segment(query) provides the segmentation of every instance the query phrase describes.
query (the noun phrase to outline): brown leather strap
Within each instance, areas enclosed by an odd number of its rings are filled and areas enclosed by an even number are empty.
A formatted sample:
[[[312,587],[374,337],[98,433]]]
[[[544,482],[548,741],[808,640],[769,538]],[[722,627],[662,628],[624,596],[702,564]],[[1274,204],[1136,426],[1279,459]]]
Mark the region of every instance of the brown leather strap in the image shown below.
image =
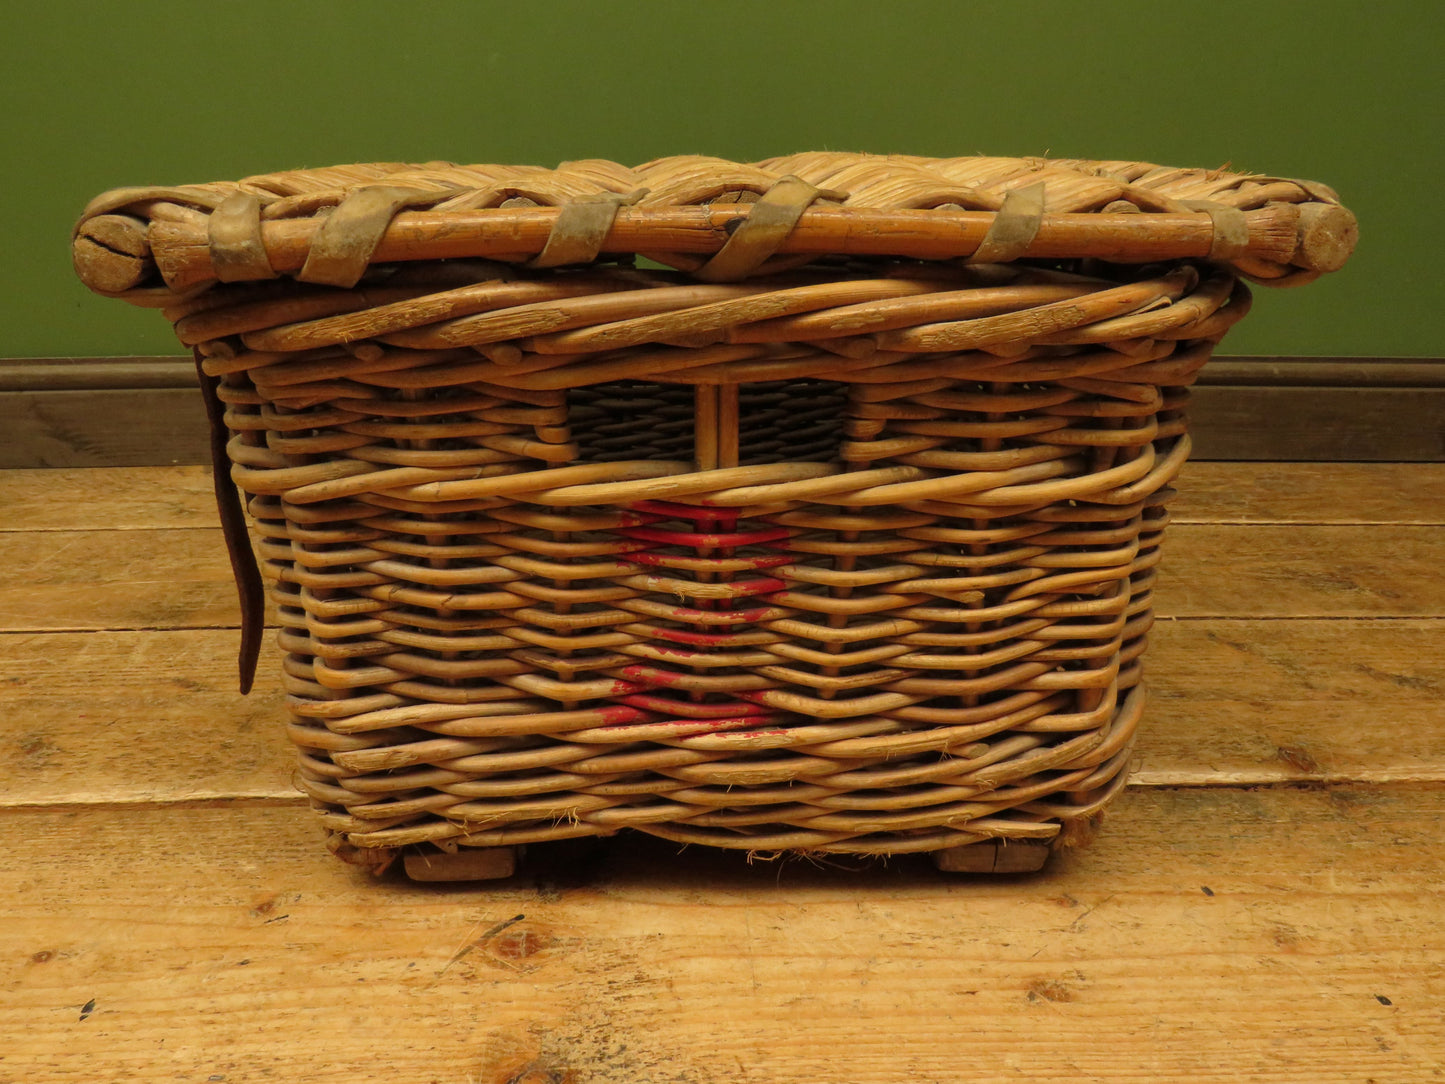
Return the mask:
[[[594,262],[598,256],[620,208],[636,204],[646,193],[647,189],[638,189],[629,193],[602,193],[579,197],[563,205],[542,252],[527,265],[536,269]]]
[[[778,180],[753,204],[747,216],[718,251],[693,274],[704,282],[738,282],[754,272],[783,245],[805,210],[817,199],[842,200],[847,194],[820,189],[795,176],[789,175]]]
[[[1010,190],[1005,196],[991,226],[975,252],[969,259],[969,263],[1002,263],[1011,262],[1024,256],[1038,233],[1044,211],[1044,183],[1038,183]]]
[[[1248,253],[1250,239],[1249,228],[1244,211],[1215,201],[1203,200],[1180,200],[1187,209],[1208,213],[1212,219],[1214,231],[1209,258],[1222,262],[1228,262]]]
[[[249,193],[237,193],[227,198],[208,218],[208,234],[212,265],[220,282],[256,281],[279,277],[271,267],[262,238],[261,203],[258,197]]]
[[[241,610],[241,636],[238,659],[240,692],[244,695],[250,692],[255,674],[264,619],[264,587],[249,540],[246,523],[237,488],[230,479],[228,454],[226,448],[228,433],[224,420],[224,408],[217,393],[220,380],[204,372],[201,352],[193,351],[210,429],[210,447],[213,469],[213,484],[216,502],[236,586]]]
[[[295,277],[302,282],[353,288],[366,271],[373,254],[393,219],[404,209],[436,203],[453,193],[446,189],[419,189],[411,187],[373,185],[356,189],[349,193],[323,222],[313,238],[305,263]]]

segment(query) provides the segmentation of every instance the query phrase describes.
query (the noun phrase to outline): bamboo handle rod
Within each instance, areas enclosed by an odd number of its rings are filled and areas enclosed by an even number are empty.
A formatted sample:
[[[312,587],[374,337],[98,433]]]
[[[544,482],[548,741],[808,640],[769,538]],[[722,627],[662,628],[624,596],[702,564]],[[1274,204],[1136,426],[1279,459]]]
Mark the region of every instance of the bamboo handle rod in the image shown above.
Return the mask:
[[[929,210],[878,211],[820,206],[806,211],[778,251],[790,254],[832,254],[947,259],[971,256],[996,218],[992,212]],[[171,289],[182,293],[214,281],[206,218],[149,222],[128,216],[111,215],[80,224],[75,241],[76,270],[86,284],[101,293],[119,293],[145,283],[153,265]],[[1209,257],[1214,240],[1214,225],[1208,213],[1085,213],[1044,215],[1026,255],[1033,258],[1086,258],[1131,262]],[[375,263],[479,257],[524,260],[543,250],[560,210],[552,207],[440,212],[402,211],[392,220],[371,257]],[[1353,215],[1341,206],[1279,203],[1246,213],[1248,258],[1319,271],[1337,270],[1352,251],[1356,231]],[[606,252],[678,253],[705,256],[717,251],[749,211],[748,205],[621,208],[602,248]],[[261,224],[261,239],[271,267],[279,274],[293,274],[303,266],[322,221],[316,218],[270,220]]]

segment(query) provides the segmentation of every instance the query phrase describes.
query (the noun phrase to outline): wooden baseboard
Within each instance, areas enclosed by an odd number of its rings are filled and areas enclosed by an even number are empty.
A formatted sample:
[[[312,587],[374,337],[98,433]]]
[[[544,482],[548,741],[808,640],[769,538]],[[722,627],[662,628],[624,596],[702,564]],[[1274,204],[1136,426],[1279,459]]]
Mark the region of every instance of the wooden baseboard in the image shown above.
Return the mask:
[[[1196,388],[1191,420],[1197,459],[1311,461],[1445,461],[1445,359],[1220,357],[1206,367]],[[0,361],[0,468],[163,465],[208,462],[206,425],[191,359],[182,357],[126,357],[122,358],[46,358]]]

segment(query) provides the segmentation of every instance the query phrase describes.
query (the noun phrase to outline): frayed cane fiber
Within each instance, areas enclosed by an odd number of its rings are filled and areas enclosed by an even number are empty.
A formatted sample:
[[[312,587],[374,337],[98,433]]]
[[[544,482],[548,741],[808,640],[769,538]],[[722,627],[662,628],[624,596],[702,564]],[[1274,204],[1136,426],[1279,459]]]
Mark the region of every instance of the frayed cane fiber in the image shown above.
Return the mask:
[[[202,368],[232,480],[246,496],[253,544],[275,601],[298,775],[340,855],[377,868],[403,852],[421,876],[459,853],[632,829],[678,841],[759,852],[945,853],[945,869],[1033,869],[1049,848],[1084,842],[1123,781],[1145,700],[1141,669],[1170,485],[1188,456],[1187,389],[1223,334],[1250,307],[1243,278],[1292,285],[1341,266],[1354,243],[1355,221],[1327,188],[1306,181],[1119,162],[806,154],[749,165],[704,158],[531,167],[380,164],[276,174],[225,184],[116,190],[94,201],[75,232],[76,271],[95,291],[163,310]],[[251,565],[235,514],[227,531],[241,580]],[[260,626],[259,595],[245,602],[248,636]]]

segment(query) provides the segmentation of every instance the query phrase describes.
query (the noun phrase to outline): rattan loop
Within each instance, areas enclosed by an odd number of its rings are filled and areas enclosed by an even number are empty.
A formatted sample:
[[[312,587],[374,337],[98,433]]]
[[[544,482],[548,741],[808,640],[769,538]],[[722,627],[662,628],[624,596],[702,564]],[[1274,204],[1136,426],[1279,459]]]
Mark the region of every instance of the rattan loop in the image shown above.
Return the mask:
[[[1197,200],[1182,200],[1182,204],[1189,209],[1206,213],[1211,217],[1214,230],[1208,259],[1224,262],[1238,258],[1248,251],[1250,241],[1248,223],[1244,212],[1237,208],[1213,201]]]
[[[527,265],[538,269],[590,263],[597,258],[620,208],[636,204],[646,193],[647,189],[641,188],[628,193],[602,193],[581,197],[563,206],[541,253]]]
[[[211,261],[220,282],[244,281],[279,277],[269,262],[262,239],[260,214],[261,204],[258,196],[248,193],[236,193],[225,199],[209,217],[208,232]]]
[[[1007,263],[1024,256],[1038,232],[1044,212],[1044,182],[1011,191],[1007,194],[986,235],[968,263]]]
[[[808,206],[818,198],[843,199],[844,194],[822,190],[790,174],[778,180],[753,206],[747,217],[712,258],[694,273],[696,278],[710,282],[736,281],[748,276],[780,249]]]
[[[395,215],[403,209],[438,202],[452,193],[448,191],[421,191],[415,188],[384,186],[371,186],[355,190],[343,200],[321,225],[313,241],[305,263],[296,276],[300,281],[349,288],[355,285],[366,271],[372,255]]]

